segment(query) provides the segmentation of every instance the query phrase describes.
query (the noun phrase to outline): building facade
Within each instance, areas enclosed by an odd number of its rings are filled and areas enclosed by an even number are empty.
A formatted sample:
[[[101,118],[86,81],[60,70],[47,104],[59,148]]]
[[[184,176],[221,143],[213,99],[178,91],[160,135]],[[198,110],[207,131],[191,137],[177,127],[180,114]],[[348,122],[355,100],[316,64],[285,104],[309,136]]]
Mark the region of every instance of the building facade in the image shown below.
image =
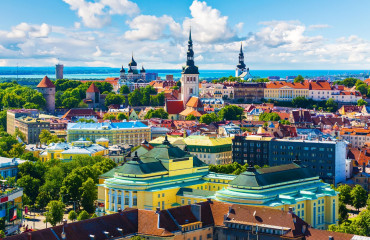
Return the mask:
[[[43,129],[44,130],[50,131],[50,122],[42,120],[38,118],[26,117],[20,117],[16,119],[15,118],[14,124],[15,128],[19,128],[20,132],[24,134],[25,138],[25,143],[30,144],[35,144],[40,142],[39,136]]]
[[[27,161],[26,160],[22,160],[18,158],[12,158],[0,157],[0,175],[5,179],[8,177],[17,177],[18,169],[18,165],[23,163]]]
[[[328,224],[337,224],[338,214],[337,205],[338,201],[337,192],[331,189],[329,184],[324,183],[308,168],[303,168],[296,164],[290,164],[256,170],[250,166],[247,171],[238,176],[233,175],[209,173],[208,166],[195,156],[172,145],[166,137],[162,144],[153,148],[139,157],[136,152],[134,157],[122,165],[100,176],[98,188],[98,200],[99,206],[97,210],[98,215],[116,213],[119,209],[134,208],[151,210],[158,209],[166,209],[179,205],[184,206],[211,199],[228,203],[234,203],[286,210],[290,208],[305,219],[313,226],[324,229]]]
[[[278,81],[274,81],[266,84],[266,88],[264,90],[264,98],[266,99],[270,99],[280,101],[290,101],[297,97],[301,97],[308,98],[309,96],[309,83],[306,81],[302,83],[293,83]]]
[[[151,132],[150,127],[141,122],[134,121],[132,122],[122,122],[114,123],[110,122],[96,123],[68,123],[67,130],[67,142],[72,142],[77,140],[81,138],[89,139],[94,142],[100,138],[104,138],[108,139],[111,145],[122,144],[126,144],[136,146],[140,145],[143,140],[150,141],[151,137]]]
[[[49,161],[53,159],[57,159],[66,162],[71,161],[74,157],[81,156],[89,156],[93,157],[97,156],[108,157],[109,153],[108,146],[109,140],[101,138],[102,139],[97,139],[97,143],[93,143],[85,139],[82,138],[78,140],[71,143],[66,143],[62,142],[49,144],[44,150],[40,152],[39,157],[41,161]]]
[[[4,218],[4,231],[5,235],[12,235],[18,233],[20,228],[22,224],[23,212],[22,195],[23,197],[23,189],[18,187],[5,187],[5,191],[1,192],[0,197],[0,218]]]
[[[277,139],[269,137],[250,136],[244,137],[240,136],[236,136],[233,141],[233,161],[242,164],[247,163],[251,165],[257,165],[261,166],[266,165],[273,166],[277,166],[290,163],[297,159],[301,161],[303,165],[307,166],[313,169],[314,173],[324,181],[331,184],[337,185],[337,183],[344,182],[346,179],[345,173],[346,145],[345,141],[317,141],[303,140]]]
[[[17,118],[23,117],[27,117],[38,118],[39,116],[39,110],[35,109],[10,109],[8,110],[7,111],[7,133],[14,135],[15,131],[15,122]]]
[[[223,85],[227,87],[229,87],[229,86],[234,88],[234,99],[242,99],[246,101],[247,102],[261,102],[264,97],[264,95],[265,83],[249,82],[233,82],[229,83],[224,81]]]
[[[370,129],[358,128],[342,128],[340,131],[339,139],[346,141],[353,147],[360,148],[364,146],[366,144],[364,143],[370,142]]]

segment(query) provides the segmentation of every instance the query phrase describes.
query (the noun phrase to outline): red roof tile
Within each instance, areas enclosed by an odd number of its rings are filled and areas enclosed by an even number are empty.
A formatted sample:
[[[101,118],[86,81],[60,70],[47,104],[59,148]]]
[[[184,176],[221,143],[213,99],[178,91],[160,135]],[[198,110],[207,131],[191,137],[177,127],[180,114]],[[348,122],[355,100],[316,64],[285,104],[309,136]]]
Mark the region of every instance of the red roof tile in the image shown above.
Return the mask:
[[[37,88],[55,88],[55,86],[50,79],[46,76],[42,79],[42,80],[37,86]]]
[[[184,110],[183,101],[181,100],[167,100],[166,103],[166,111],[170,114],[178,114]]]
[[[86,92],[100,92],[98,88],[96,87],[94,83],[92,83],[89,88],[88,88]]]
[[[191,97],[186,104],[186,106],[194,108],[202,108],[203,106],[203,104],[202,104],[200,99],[197,97]]]

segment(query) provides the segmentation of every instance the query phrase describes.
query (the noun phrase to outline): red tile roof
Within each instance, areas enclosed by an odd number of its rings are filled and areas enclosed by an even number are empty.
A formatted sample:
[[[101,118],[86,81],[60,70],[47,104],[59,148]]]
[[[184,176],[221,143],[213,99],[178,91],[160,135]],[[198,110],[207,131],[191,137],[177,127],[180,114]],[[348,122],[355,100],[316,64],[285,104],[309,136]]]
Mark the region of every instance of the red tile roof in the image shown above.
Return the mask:
[[[197,97],[191,97],[186,104],[186,106],[194,108],[202,108],[203,106],[203,104],[202,104],[200,99]]]
[[[183,101],[181,100],[167,100],[166,103],[166,111],[170,114],[178,114],[184,110]]]
[[[50,79],[46,76],[42,79],[42,80],[37,86],[37,88],[55,88],[55,86]]]
[[[88,88],[86,92],[95,92],[93,93],[97,92],[101,92],[99,90],[94,83],[92,83],[89,88]]]
[[[274,89],[283,88],[281,87],[286,87],[300,89],[309,89],[309,83],[310,82],[306,81],[303,83],[293,83],[281,81],[274,81],[266,84],[266,88]]]
[[[310,90],[330,90],[332,89],[330,83],[327,81],[312,81],[314,82],[310,82]]]

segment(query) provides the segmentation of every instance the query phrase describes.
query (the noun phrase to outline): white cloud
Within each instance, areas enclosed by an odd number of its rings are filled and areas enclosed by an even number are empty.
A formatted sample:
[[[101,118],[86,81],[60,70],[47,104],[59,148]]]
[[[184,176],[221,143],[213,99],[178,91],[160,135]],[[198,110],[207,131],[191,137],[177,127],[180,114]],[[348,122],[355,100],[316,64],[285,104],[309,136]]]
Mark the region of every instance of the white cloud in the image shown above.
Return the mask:
[[[0,59],[0,66],[7,66],[7,60],[5,59]]]
[[[179,24],[174,21],[172,17],[165,15],[159,17],[148,15],[140,15],[135,18],[131,21],[127,22],[132,30],[126,31],[124,35],[125,38],[131,40],[156,40],[160,38],[164,35],[167,25],[172,33],[180,32],[181,28]]]
[[[230,28],[228,21],[228,16],[222,16],[219,10],[207,5],[206,1],[200,2],[202,1],[195,0],[190,7],[191,14],[192,18],[187,18],[183,23],[183,27],[185,32],[187,33],[190,26],[191,26],[194,33],[194,40],[207,43],[209,42],[224,41],[232,39],[238,35],[236,30],[242,28],[242,23],[237,24],[236,29]]]
[[[139,8],[137,5],[137,4],[127,0],[101,0],[101,3],[109,7],[110,8],[109,13],[113,15],[113,14],[117,14],[121,15],[126,14],[130,16],[131,16],[140,12]]]
[[[71,10],[75,10],[80,18],[81,18],[85,26],[92,28],[101,28],[106,25],[111,21],[110,15],[118,14],[119,15],[123,15],[125,14],[130,16],[139,12],[138,6],[134,3],[130,1],[126,0],[103,0],[92,2],[87,1],[83,0],[62,0],[66,3],[70,5]]]
[[[9,38],[22,38],[33,37],[38,38],[47,37],[51,31],[51,27],[45,23],[44,23],[40,25],[31,25],[24,22],[14,27],[12,27],[12,30],[5,35]]]
[[[96,52],[93,53],[93,56],[96,57],[100,57],[102,54],[102,52],[100,48],[98,47],[100,46],[96,46]]]

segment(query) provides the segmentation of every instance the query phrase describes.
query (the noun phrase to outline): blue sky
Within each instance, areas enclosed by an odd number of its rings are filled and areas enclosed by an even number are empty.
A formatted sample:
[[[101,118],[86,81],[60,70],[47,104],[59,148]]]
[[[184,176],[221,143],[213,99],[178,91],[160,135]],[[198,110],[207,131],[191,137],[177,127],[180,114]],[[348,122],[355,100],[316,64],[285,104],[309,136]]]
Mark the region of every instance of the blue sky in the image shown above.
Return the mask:
[[[121,65],[127,66],[132,51],[139,65],[144,65],[147,69],[160,68],[179,68],[185,63],[186,42],[189,26],[192,25],[196,64],[203,69],[234,69],[237,62],[238,51],[241,41],[244,47],[246,64],[252,69],[370,69],[370,34],[367,15],[370,8],[370,1],[366,0],[320,0],[294,0],[235,0],[231,1],[217,0],[208,1],[188,0],[175,1],[171,0],[94,0],[0,0],[0,66],[13,66],[17,63],[21,66],[51,66],[59,61],[68,66],[106,66],[117,67]]]

